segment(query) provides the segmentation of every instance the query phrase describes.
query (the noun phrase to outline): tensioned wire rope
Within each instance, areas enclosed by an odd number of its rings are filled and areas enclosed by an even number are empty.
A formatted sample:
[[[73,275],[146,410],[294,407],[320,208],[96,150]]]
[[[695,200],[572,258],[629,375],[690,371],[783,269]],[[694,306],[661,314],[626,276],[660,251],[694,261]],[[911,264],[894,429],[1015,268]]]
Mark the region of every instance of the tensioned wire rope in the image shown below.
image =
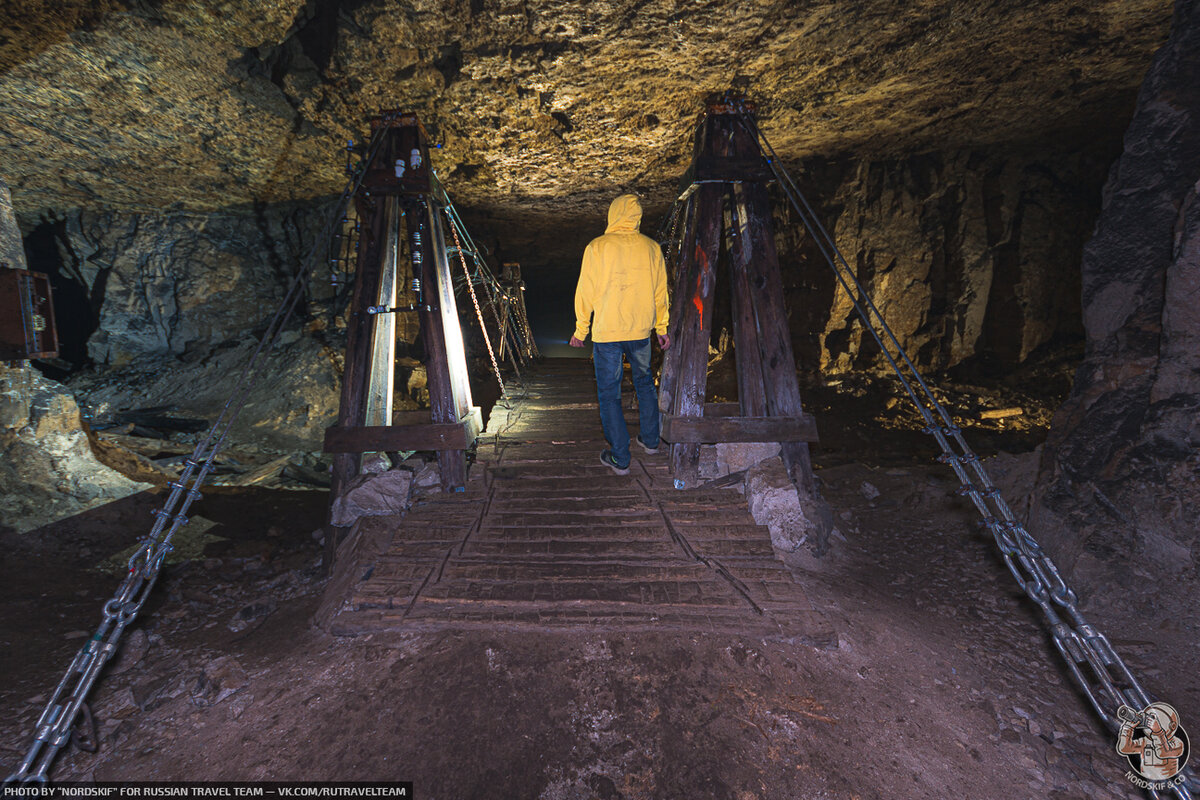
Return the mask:
[[[443,211],[449,223],[463,272],[463,279],[474,307],[495,377],[500,387],[502,406],[510,408],[510,395],[504,382],[490,336],[487,330],[482,311],[474,286],[477,281],[486,292],[488,306],[497,325],[497,330],[503,334],[506,327],[501,319],[497,298],[504,290],[487,266],[479,249],[468,231],[451,199],[438,178],[436,190],[442,203]],[[523,377],[510,348],[510,360],[519,385],[523,385]],[[475,277],[471,273],[465,258],[468,253],[476,267]],[[515,337],[511,324],[507,329]],[[435,170],[434,177],[438,177]]]
[[[97,630],[75,656],[44,709],[35,727],[35,738],[16,770],[5,778],[2,784],[47,782],[49,770],[57,754],[70,739],[73,726],[105,663],[114,655],[123,632],[136,617],[152,591],[165,558],[173,548],[170,541],[180,527],[187,524],[187,512],[193,502],[201,497],[200,490],[266,363],[264,355],[274,348],[304,293],[305,285],[319,252],[327,247],[348,201],[359,189],[366,172],[363,168],[346,184],[320,235],[297,270],[262,336],[239,376],[218,417],[185,462],[180,478],[168,484],[171,490],[162,507],[152,512],[156,519],[152,529],[129,560],[127,576],[103,609],[103,619]],[[373,136],[363,165],[369,164],[378,151],[386,125],[380,125]],[[396,115],[384,114],[384,123]]]
[[[942,451],[938,460],[951,466],[961,484],[958,494],[970,497],[995,541],[1010,572],[1044,614],[1055,646],[1065,661],[1074,682],[1109,729],[1115,732],[1129,713],[1128,705],[1139,711],[1150,704],[1150,698],[1104,635],[1087,621],[1077,607],[1077,594],[1068,586],[1054,563],[1015,515],[941,402],[937,399],[789,173],[752,115],[742,110],[737,118],[762,146],[777,183],[835,275],[838,282],[924,420],[923,432],[932,435]],[[1188,777],[1166,790],[1180,800],[1192,800],[1197,785],[1194,777]],[[1068,622],[1051,604],[1051,601],[1067,614]],[[1159,791],[1147,790],[1152,797],[1161,797]],[[896,350],[894,357],[887,344]]]

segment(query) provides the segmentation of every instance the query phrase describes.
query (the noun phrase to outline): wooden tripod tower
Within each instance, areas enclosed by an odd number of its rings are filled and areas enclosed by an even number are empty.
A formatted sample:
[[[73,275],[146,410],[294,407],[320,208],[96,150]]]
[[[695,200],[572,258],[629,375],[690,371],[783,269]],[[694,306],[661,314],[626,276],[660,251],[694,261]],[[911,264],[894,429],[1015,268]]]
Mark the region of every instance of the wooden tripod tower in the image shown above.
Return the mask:
[[[362,231],[352,291],[342,392],[338,424],[326,430],[325,451],[334,454],[330,498],[337,498],[359,472],[363,452],[437,450],[443,490],[459,490],[466,484],[466,453],[481,429],[480,409],[472,404],[461,328],[459,323],[442,224],[442,209],[435,192],[425,131],[414,114],[391,114],[372,120],[372,132],[381,138],[372,160],[364,165],[365,174],[354,200]],[[396,313],[417,313],[424,347],[431,411],[393,413]],[[396,307],[398,293],[413,296],[411,305]]]
[[[685,177],[683,227],[671,315],[672,347],[667,351],[660,380],[660,408],[663,414],[662,438],[671,443],[671,467],[676,480],[689,487],[698,483],[699,448],[702,443],[743,442],[781,442],[783,461],[802,496],[817,497],[807,443],[817,440],[814,419],[803,411],[789,332],[767,190],[772,174],[753,134],[743,120],[755,107],[739,96],[710,96],[705,117],[696,134],[693,164]],[[715,290],[719,266],[728,268],[739,403],[706,403],[708,348],[713,334]]]

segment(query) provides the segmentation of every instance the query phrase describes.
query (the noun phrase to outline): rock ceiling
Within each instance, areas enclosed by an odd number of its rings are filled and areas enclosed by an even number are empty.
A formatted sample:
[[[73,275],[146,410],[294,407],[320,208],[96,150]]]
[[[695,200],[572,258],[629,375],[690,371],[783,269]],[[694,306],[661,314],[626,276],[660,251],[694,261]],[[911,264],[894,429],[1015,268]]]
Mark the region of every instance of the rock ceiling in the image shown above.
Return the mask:
[[[0,144],[4,149],[2,174],[23,217],[69,207],[201,211],[335,195],[342,186],[342,145],[361,134],[369,114],[392,106],[417,110],[443,148],[435,161],[459,203],[481,210],[592,216],[618,187],[637,187],[665,201],[688,159],[692,126],[704,94],[736,84],[761,101],[763,127],[786,158],[853,153],[878,155],[1087,135],[1127,119],[1138,84],[1170,24],[1170,0],[741,0],[215,0],[14,0],[0,29]]]

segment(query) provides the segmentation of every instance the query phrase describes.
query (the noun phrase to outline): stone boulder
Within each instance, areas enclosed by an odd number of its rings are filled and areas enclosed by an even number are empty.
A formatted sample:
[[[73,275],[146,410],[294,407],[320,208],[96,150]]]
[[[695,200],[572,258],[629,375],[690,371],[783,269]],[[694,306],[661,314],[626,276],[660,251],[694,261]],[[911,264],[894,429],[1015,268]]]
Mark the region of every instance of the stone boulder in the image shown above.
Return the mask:
[[[0,527],[21,534],[149,488],[149,484],[132,481],[98,461],[91,449],[74,396],[62,385],[47,379],[30,367],[11,368],[0,364]]]
[[[773,457],[751,466],[746,473],[744,489],[750,511],[756,523],[768,527],[774,548],[786,554],[794,552],[807,543],[822,553],[825,547],[829,526],[821,524],[817,507],[812,503],[807,510],[780,457]]]
[[[338,527],[350,527],[359,517],[397,515],[402,513],[410,506],[410,495],[413,482],[413,472],[401,469],[395,469],[380,473],[365,473],[356,477],[342,495],[334,500],[331,510],[331,524]]]

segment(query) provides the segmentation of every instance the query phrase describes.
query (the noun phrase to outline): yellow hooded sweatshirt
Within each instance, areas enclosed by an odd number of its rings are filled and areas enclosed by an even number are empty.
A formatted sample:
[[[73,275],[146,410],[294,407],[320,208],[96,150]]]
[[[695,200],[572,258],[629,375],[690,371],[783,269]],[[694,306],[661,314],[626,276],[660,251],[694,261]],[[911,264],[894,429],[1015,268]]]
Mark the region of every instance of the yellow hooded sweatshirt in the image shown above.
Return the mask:
[[[575,297],[576,323],[575,336],[583,341],[590,330],[594,342],[634,341],[647,338],[653,328],[659,335],[666,334],[669,314],[665,262],[660,246],[652,239],[639,233],[642,208],[636,196],[629,194],[617,197],[609,206],[607,231],[588,245],[585,251]]]

